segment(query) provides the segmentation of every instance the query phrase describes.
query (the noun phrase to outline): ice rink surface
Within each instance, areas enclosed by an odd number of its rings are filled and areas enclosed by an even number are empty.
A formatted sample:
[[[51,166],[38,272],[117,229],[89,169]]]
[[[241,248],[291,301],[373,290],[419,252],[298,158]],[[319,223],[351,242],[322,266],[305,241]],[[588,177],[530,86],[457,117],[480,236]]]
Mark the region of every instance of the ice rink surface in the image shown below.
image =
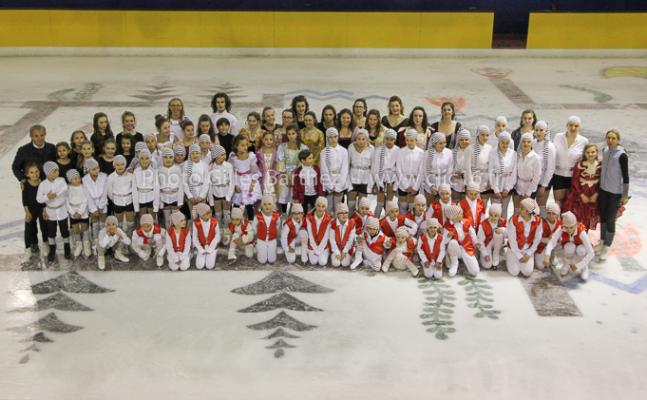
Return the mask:
[[[404,58],[400,57],[20,57],[1,58],[0,130],[0,188],[0,399],[177,399],[407,399],[420,398],[465,399],[643,399],[647,385],[647,255],[642,246],[647,214],[647,146],[644,142],[647,113],[647,58],[642,54],[621,58],[592,53],[586,57],[501,57],[493,56]],[[514,278],[501,270],[481,273],[476,280],[459,276],[439,282],[418,281],[402,273],[379,274],[281,266],[259,269],[249,262],[212,272],[196,271],[177,273],[144,268],[99,272],[86,263],[62,264],[58,270],[21,269],[19,257],[23,250],[21,194],[10,168],[17,147],[28,142],[28,126],[39,122],[48,128],[48,142],[67,140],[73,130],[80,128],[90,133],[93,113],[107,112],[114,132],[120,132],[120,115],[125,109],[136,113],[139,132],[154,131],[153,115],[164,112],[169,98],[179,95],[191,120],[210,111],[209,100],[216,91],[229,92],[238,119],[269,104],[279,113],[295,95],[304,94],[317,115],[325,104],[349,108],[355,98],[365,97],[370,107],[385,112],[388,96],[399,94],[407,112],[415,105],[424,105],[432,122],[438,119],[440,103],[448,98],[457,104],[457,119],[473,132],[480,123],[493,127],[495,116],[505,115],[515,129],[522,109],[533,108],[555,133],[562,130],[569,115],[580,115],[585,136],[600,143],[606,129],[619,128],[630,158],[632,198],[620,223],[608,262],[594,265],[589,283],[584,284],[577,278],[559,279],[550,272],[538,272],[530,279]]]

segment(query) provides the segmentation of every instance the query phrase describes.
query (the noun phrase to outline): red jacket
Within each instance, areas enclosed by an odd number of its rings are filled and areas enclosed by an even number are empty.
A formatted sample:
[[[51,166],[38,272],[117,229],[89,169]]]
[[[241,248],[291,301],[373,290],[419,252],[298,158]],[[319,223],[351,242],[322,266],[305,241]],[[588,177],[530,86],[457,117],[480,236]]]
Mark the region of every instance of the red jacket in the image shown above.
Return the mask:
[[[302,165],[294,171],[293,182],[293,202],[303,203],[304,199],[304,195],[305,189],[304,185],[300,176],[302,169]],[[318,166],[312,166],[316,173],[315,190],[318,196],[323,196],[324,194],[323,187],[321,181],[321,174]]]

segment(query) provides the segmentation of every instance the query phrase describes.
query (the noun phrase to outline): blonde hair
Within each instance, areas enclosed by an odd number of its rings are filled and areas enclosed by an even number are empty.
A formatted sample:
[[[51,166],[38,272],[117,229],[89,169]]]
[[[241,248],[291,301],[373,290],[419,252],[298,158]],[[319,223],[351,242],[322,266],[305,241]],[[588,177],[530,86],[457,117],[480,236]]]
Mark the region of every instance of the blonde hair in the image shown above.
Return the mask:
[[[610,132],[611,133],[615,134],[619,142],[621,141],[621,135],[618,129],[613,128],[613,129],[608,130],[605,135],[605,140],[608,136]]]
[[[599,156],[599,152],[597,144],[594,144],[590,143],[584,146],[581,160],[582,162],[587,161],[586,152],[587,154],[588,149],[592,147],[596,149],[596,160],[598,160]]]

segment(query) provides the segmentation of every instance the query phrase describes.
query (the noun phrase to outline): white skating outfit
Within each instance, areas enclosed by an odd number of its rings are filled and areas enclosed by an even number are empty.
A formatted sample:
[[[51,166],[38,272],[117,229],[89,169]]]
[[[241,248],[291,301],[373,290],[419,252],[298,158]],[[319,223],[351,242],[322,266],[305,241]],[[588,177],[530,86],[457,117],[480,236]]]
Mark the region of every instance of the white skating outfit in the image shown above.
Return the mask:
[[[479,265],[476,256],[476,250],[475,245],[478,239],[474,229],[465,219],[460,222],[456,222],[448,221],[444,226],[444,231],[443,236],[448,239],[447,252],[450,261],[449,268],[449,277],[455,276],[458,270],[458,259],[461,258],[470,274],[476,276],[479,271]],[[450,232],[452,235],[451,240],[448,235]]]
[[[182,169],[178,165],[174,165],[169,168],[162,166],[158,168],[157,172],[159,188],[159,198],[158,203],[161,209],[166,205],[174,203],[179,207],[183,205],[184,201],[184,190]]]
[[[277,255],[278,236],[281,231],[281,221],[279,212],[274,211],[271,215],[268,216],[261,212],[257,212],[253,224],[253,228],[256,233],[256,243],[257,261],[262,264],[268,263],[272,264],[276,261]]]
[[[500,217],[495,227],[488,217],[482,221],[479,227],[477,237],[478,241],[481,245],[479,252],[479,261],[482,268],[489,269],[493,266],[499,266],[501,249],[503,247],[506,235],[506,220]],[[504,228],[504,231],[500,234],[496,232],[496,228]],[[489,261],[486,261],[486,257],[490,257]]]
[[[464,193],[466,189],[466,184],[472,181],[472,169],[471,165],[472,159],[472,148],[470,145],[465,149],[460,149],[457,143],[453,151],[453,169],[450,181],[450,185],[453,190],[457,192]],[[456,175],[457,171],[463,174],[460,177]]]
[[[117,227],[117,231],[115,235],[108,235],[105,227],[99,233],[99,238],[98,242],[97,251],[99,256],[104,256],[106,251],[109,249],[112,249],[116,252],[120,252],[119,244],[125,247],[130,246],[131,241],[127,234],[121,229]]]
[[[191,235],[189,227],[183,228],[178,232],[174,226],[170,226],[166,232],[166,247],[167,259],[169,267],[173,272],[178,270],[186,271],[190,266]]]
[[[159,198],[159,186],[156,171],[150,166],[145,170],[138,166],[133,173],[132,186],[132,191],[134,211],[139,213],[140,209],[140,205],[153,202],[153,211],[156,212],[159,210],[159,205],[157,202]]]
[[[556,158],[555,147],[553,143],[544,138],[542,141],[533,141],[533,150],[540,158],[541,171],[539,185],[544,187],[548,187],[555,171],[555,162]]]
[[[209,184],[208,196],[210,205],[213,205],[215,199],[225,199],[225,201],[230,202],[233,196],[235,188],[235,178],[233,168],[229,162],[225,161],[220,165],[213,163],[209,172],[209,176],[208,180]]]
[[[219,223],[216,217],[212,217],[207,221],[205,221],[200,218],[195,219],[193,223],[193,232],[192,234],[193,246],[196,250],[196,268],[200,270],[205,267],[210,270],[215,267],[218,243],[220,242],[220,234]]]
[[[71,220],[76,213],[80,214],[79,219],[88,219],[88,203],[85,191],[82,185],[76,186],[69,185],[68,189],[66,206]]]
[[[390,149],[385,146],[376,147],[373,153],[373,158],[371,172],[373,181],[378,187],[380,191],[384,191],[386,184],[397,184],[397,175],[396,164],[398,157],[399,148],[395,145]]]
[[[305,217],[300,224],[290,218],[283,225],[281,232],[281,245],[286,258],[287,262],[291,264],[295,263],[297,254],[301,254],[301,262],[305,264],[308,259],[307,248],[308,236]],[[294,250],[294,252],[289,252],[290,248]]]
[[[337,267],[341,266],[346,267],[350,266],[352,258],[355,254],[355,244],[356,230],[354,221],[349,219],[344,224],[340,224],[339,220],[335,219],[330,225],[329,236],[329,240],[331,251],[331,263],[333,267]],[[340,260],[336,257],[342,253],[344,254],[343,258]]]
[[[165,242],[165,230],[155,223],[150,231],[146,232],[140,227],[134,230],[131,240],[131,245],[136,254],[144,261],[146,261],[152,256],[162,256],[166,253]]]
[[[525,197],[529,197],[536,191],[541,178],[541,159],[534,151],[530,151],[527,155],[523,156],[521,152],[518,153],[517,166],[517,181],[514,188],[517,195]]]
[[[98,211],[103,214],[107,214],[107,178],[106,173],[100,172],[95,181],[91,178],[90,174],[86,174],[82,179],[82,182],[86,195],[88,207],[88,211],[91,213]]]
[[[316,216],[316,212],[314,211],[306,216],[307,222],[308,244],[308,256],[310,264],[314,266],[324,266],[327,264],[330,252],[329,239],[329,231],[332,218],[327,212],[320,218]]]
[[[67,198],[68,186],[64,178],[59,177],[52,181],[46,179],[40,182],[37,192],[37,202],[45,205],[45,209],[47,213],[48,221],[60,221],[67,220],[68,216],[67,207]],[[51,200],[46,197],[49,192],[54,192],[57,196]]]
[[[374,186],[373,178],[371,171],[374,149],[372,145],[367,146],[360,154],[356,149],[354,145],[350,145],[348,152],[348,159],[350,164],[348,178],[348,182],[347,186],[349,190],[352,190],[352,185],[357,185],[366,184],[369,191]]]
[[[209,167],[201,162],[194,163],[190,159],[183,164],[183,182],[184,194],[188,200],[198,198],[206,200],[209,188]]]
[[[541,218],[538,216],[531,217],[527,222],[516,213],[509,221],[507,225],[507,235],[509,248],[506,254],[506,262],[508,271],[511,275],[516,276],[521,272],[524,276],[530,276],[534,268],[534,255],[542,237],[542,229]],[[529,255],[528,261],[522,264],[519,260],[525,255]]]
[[[552,224],[546,219],[542,219],[542,237],[540,242],[535,253],[535,266],[540,269],[544,269],[544,263],[543,265],[545,255],[550,255],[552,251],[548,251],[548,245],[555,235],[556,232],[559,231],[562,226],[561,218],[558,218],[554,224]]]
[[[483,145],[477,143],[472,146],[474,147],[471,166],[472,168],[472,181],[479,185],[479,191],[482,193],[489,189],[489,160],[490,154],[493,148],[488,142]]]
[[[564,177],[572,177],[572,170],[576,163],[579,162],[582,157],[584,147],[589,143],[588,139],[582,135],[578,134],[573,144],[568,148],[567,136],[566,132],[560,132],[555,135],[553,142],[555,149],[556,158],[555,159],[555,174]]]
[[[420,190],[424,180],[424,168],[425,152],[417,146],[413,150],[406,147],[401,148],[398,152],[396,166],[398,189],[404,191],[411,187],[416,193]]]
[[[444,261],[446,249],[446,244],[445,240],[441,234],[437,232],[434,237],[430,237],[425,231],[421,235],[417,243],[417,253],[423,268],[424,275],[428,278],[434,278],[438,279],[442,278],[442,266]]]
[[[240,159],[234,154],[231,155],[229,160],[233,167],[236,176],[235,185],[241,189],[241,193],[233,193],[232,202],[242,206],[255,204],[262,196],[261,186],[259,181],[260,175],[257,165],[257,159],[254,153],[250,152],[248,157],[245,161]],[[253,181],[255,183],[251,193],[249,189]]]
[[[228,229],[225,233],[223,240],[223,245],[228,246],[228,260],[233,260],[237,259],[236,251],[238,246],[235,241],[242,238],[242,246],[246,257],[249,258],[253,257],[254,249],[254,229],[249,225],[249,221],[244,217],[239,225],[235,225],[229,222]]]
[[[111,173],[107,182],[107,197],[112,201],[114,205],[121,207],[126,207],[133,203],[132,189],[133,187],[133,175],[129,172],[125,171],[122,175],[119,175],[115,172]]]
[[[453,160],[453,152],[449,149],[445,148],[441,153],[436,152],[434,148],[430,147],[426,153],[423,170],[424,174],[424,191],[431,194],[432,189],[438,190],[441,184],[451,184],[452,179],[454,161]]]
[[[490,185],[494,193],[499,193],[505,191],[510,192],[515,186],[517,178],[517,153],[509,147],[505,155],[501,154],[497,147],[491,151],[489,160],[490,176]],[[507,211],[510,198],[509,196],[501,200],[493,198],[492,202],[498,202],[502,204],[502,216],[507,219]]]

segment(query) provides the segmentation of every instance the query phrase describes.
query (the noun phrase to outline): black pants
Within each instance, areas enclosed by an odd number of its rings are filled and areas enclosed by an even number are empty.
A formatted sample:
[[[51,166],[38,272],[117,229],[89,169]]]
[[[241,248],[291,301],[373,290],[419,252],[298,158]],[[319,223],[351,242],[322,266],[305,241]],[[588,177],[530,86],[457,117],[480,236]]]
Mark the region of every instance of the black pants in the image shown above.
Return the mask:
[[[62,238],[69,238],[69,232],[68,221],[66,218],[65,220],[55,221],[47,221],[47,230],[49,238],[56,238],[57,232],[57,226],[60,230]]]
[[[606,246],[611,246],[615,232],[615,225],[617,213],[621,203],[621,195],[608,192],[601,189],[599,190],[598,205],[601,227],[600,236]]]
[[[43,242],[47,242],[48,230],[46,221],[43,219],[42,215],[43,207],[29,207],[29,211],[32,216],[31,222],[25,222],[24,240],[26,249],[32,245],[39,243],[38,236],[38,227],[40,227],[41,234]]]
[[[245,205],[245,209],[247,217],[247,219],[252,222],[255,216],[255,210],[254,205]]]
[[[304,200],[302,205],[304,210],[304,214],[307,214],[310,210],[315,208],[315,204],[318,196],[316,195],[311,196],[305,195],[304,196]]]

